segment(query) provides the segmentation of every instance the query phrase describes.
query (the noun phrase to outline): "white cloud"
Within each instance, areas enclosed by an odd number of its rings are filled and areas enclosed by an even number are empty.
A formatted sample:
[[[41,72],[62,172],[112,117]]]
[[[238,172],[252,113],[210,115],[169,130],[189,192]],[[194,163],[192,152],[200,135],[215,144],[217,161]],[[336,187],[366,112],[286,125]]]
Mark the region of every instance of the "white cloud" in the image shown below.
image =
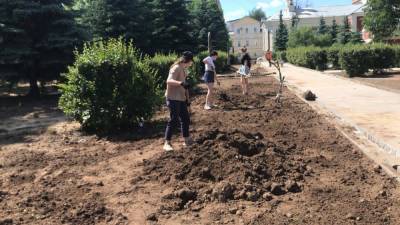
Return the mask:
[[[283,0],[271,0],[273,1],[263,2],[257,2],[257,3],[256,7],[265,10],[269,8],[276,8],[281,6],[285,4],[285,1]]]
[[[272,2],[270,3],[272,7],[279,7],[283,5],[284,4],[283,0],[272,0]]]
[[[231,11],[226,13],[225,14],[224,16],[226,21],[227,21],[240,18],[246,16],[244,15],[248,15],[247,14],[246,10],[242,9],[238,9],[240,10]]]

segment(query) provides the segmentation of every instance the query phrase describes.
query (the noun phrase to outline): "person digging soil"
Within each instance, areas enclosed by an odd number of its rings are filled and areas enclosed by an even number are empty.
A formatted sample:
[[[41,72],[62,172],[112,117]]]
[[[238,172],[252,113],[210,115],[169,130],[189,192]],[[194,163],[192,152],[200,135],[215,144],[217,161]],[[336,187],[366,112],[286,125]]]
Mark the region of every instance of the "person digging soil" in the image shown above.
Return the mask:
[[[171,67],[167,81],[167,88],[166,93],[167,105],[169,109],[170,114],[170,118],[167,124],[165,135],[165,141],[163,149],[166,151],[173,151],[173,148],[171,144],[172,131],[177,125],[180,120],[181,125],[182,133],[184,140],[184,146],[189,146],[193,143],[189,136],[189,132],[190,116],[188,110],[188,106],[190,105],[189,98],[189,92],[188,90],[190,86],[186,80],[187,76],[185,69],[189,68],[193,63],[193,54],[190,52],[184,52],[182,57],[177,60]]]

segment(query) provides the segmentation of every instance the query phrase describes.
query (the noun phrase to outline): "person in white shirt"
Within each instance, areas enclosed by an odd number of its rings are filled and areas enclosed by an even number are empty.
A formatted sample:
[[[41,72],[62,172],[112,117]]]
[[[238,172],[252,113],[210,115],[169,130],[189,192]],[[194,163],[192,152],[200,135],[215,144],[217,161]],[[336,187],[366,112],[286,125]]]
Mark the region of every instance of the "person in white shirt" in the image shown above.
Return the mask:
[[[220,83],[217,78],[216,75],[216,71],[214,61],[216,61],[216,60],[218,56],[218,52],[214,51],[209,54],[211,55],[202,60],[205,65],[205,73],[203,77],[203,79],[207,86],[208,90],[208,92],[206,98],[206,102],[204,108],[205,110],[209,110],[214,106],[213,103],[214,86],[214,82],[217,81],[217,84],[220,85]]]

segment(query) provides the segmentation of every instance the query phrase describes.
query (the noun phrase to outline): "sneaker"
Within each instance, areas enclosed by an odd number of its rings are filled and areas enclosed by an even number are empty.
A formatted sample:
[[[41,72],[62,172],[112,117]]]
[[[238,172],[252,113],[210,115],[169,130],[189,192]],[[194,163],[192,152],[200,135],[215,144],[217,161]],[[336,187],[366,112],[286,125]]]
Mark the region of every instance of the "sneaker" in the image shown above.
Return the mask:
[[[192,145],[193,145],[193,140],[190,138],[185,138],[183,145],[184,147],[188,147]]]
[[[206,110],[211,110],[211,106],[207,105],[205,105],[204,108]]]
[[[165,143],[163,147],[164,150],[168,152],[171,151],[173,151],[174,150],[171,144],[169,143],[171,142],[165,142]]]

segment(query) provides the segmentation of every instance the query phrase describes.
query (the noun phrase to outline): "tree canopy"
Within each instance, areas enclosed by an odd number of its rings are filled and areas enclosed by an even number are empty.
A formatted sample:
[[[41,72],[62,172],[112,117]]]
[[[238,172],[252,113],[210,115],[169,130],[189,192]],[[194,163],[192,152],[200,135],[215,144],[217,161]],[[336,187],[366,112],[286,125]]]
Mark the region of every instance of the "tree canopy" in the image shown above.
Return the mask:
[[[57,79],[62,71],[66,71],[66,66],[72,62],[73,58],[73,49],[80,43],[82,39],[81,35],[82,31],[75,22],[73,10],[67,10],[66,6],[71,4],[71,1],[65,0],[41,1],[41,2],[26,0],[11,1],[7,0],[0,0],[0,36],[2,40],[0,43],[0,72],[1,76],[0,79],[16,81],[23,79],[29,80],[30,86],[29,96],[39,96],[40,92],[36,81],[43,81]]]
[[[276,32],[275,36],[274,47],[275,45],[275,50],[280,51],[284,51],[287,49],[288,35],[288,31],[286,26],[283,21],[283,16],[282,11],[280,11],[280,15],[279,26]]]
[[[260,21],[262,21],[264,19],[266,19],[266,15],[264,11],[260,8],[254,8],[249,12],[249,16],[254,19]]]
[[[364,22],[366,29],[372,32],[374,39],[378,41],[391,36],[398,26],[400,18],[400,0],[368,0],[365,10]]]

